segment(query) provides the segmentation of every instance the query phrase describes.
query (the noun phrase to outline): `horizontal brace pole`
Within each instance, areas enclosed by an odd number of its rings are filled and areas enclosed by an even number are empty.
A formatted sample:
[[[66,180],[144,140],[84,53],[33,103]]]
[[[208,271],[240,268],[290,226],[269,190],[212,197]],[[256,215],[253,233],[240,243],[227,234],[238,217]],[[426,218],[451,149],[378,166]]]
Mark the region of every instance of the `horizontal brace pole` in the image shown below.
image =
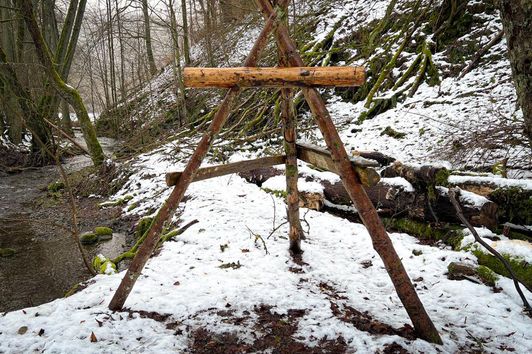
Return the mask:
[[[242,161],[226,164],[199,168],[192,181],[193,182],[218,177],[234,173],[244,172],[250,170],[284,164],[286,159],[285,155],[274,156]],[[321,169],[329,171],[338,174],[330,155],[330,153],[326,150],[310,144],[298,143],[296,146],[298,159],[311,164]],[[358,157],[352,157],[350,160],[364,185],[373,186],[379,182],[380,177],[376,171],[368,167],[378,167],[378,163],[370,160]],[[166,182],[167,186],[175,186],[182,172],[170,172],[166,174]]]
[[[330,152],[325,149],[319,147],[311,144],[301,143],[297,143],[296,146],[298,159],[311,164],[321,169],[329,171],[334,173],[339,174],[335,164],[332,159]],[[358,156],[350,157],[350,161],[353,166],[363,185],[371,187],[376,185],[380,180],[379,174],[373,169],[370,167],[379,167],[379,163],[375,161],[363,158]]]
[[[242,161],[220,165],[212,166],[198,169],[197,173],[194,176],[192,182],[218,177],[234,173],[243,172],[259,168],[268,167],[284,164],[286,159],[285,155],[278,155],[274,156]],[[170,172],[166,174],[166,182],[167,186],[175,186],[182,172]]]
[[[297,87],[350,87],[363,85],[365,81],[365,71],[363,67],[247,67],[225,68],[203,68],[189,67],[184,69],[184,83],[185,87],[197,88],[226,88],[237,87],[241,88],[258,87],[280,87],[284,88]]]

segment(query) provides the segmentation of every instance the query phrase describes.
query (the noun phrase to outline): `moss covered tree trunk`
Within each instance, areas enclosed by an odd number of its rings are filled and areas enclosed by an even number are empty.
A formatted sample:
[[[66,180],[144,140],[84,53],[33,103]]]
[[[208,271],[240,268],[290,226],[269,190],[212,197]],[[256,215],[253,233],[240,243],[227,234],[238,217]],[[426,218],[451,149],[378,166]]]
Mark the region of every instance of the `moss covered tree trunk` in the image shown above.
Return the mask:
[[[82,99],[78,91],[71,86],[65,83],[56,69],[50,52],[45,42],[34,15],[32,3],[24,0],[17,0],[16,2],[20,9],[25,22],[33,40],[35,47],[36,53],[49,79],[60,96],[70,104],[76,112],[82,132],[93,162],[95,166],[101,165],[104,160],[104,156],[103,151],[97,139],[95,130]]]
[[[507,40],[509,57],[512,69],[513,80],[515,86],[519,104],[523,112],[525,127],[525,132],[532,145],[532,1],[528,0],[500,0],[500,9],[505,35]]]

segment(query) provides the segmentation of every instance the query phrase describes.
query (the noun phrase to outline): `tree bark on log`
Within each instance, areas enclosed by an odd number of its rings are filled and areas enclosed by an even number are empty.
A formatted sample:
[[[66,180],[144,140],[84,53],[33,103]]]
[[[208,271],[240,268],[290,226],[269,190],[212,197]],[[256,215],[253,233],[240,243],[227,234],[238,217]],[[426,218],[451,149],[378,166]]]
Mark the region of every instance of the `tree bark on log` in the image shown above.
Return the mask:
[[[242,88],[257,87],[261,87],[265,88],[270,87],[276,88],[283,87],[287,88],[294,87],[346,87],[361,86],[365,80],[365,73],[363,68],[359,67],[269,67],[210,68],[189,67],[184,69],[184,82],[186,87],[195,88],[229,88],[236,86]]]

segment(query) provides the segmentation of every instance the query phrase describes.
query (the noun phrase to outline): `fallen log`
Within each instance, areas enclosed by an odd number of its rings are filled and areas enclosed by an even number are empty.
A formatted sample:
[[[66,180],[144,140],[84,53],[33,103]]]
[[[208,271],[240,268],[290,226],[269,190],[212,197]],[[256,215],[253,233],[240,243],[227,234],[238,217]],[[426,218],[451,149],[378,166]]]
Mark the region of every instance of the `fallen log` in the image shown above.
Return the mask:
[[[403,164],[397,161],[384,170],[381,174],[382,177],[401,177],[405,179],[413,185],[417,187],[421,187],[425,189],[430,186],[446,185],[450,174],[448,170],[444,167],[437,167],[428,165],[422,166],[412,166]]]
[[[380,166],[387,166],[392,163],[396,161],[396,159],[392,157],[376,151],[360,151],[354,150],[350,152],[352,156],[359,156],[364,158],[367,159],[373,160],[378,162]]]
[[[293,87],[326,87],[330,86],[339,87],[346,87],[361,86],[365,81],[365,73],[363,67],[261,67],[213,68],[199,68],[189,67],[184,69],[184,83],[185,87],[197,88],[226,88],[237,87],[241,88],[258,87],[288,88]]]
[[[407,181],[403,177],[383,178],[376,185],[363,187],[381,216],[386,217],[401,217],[419,221],[435,222],[433,211],[439,222],[460,223],[455,213],[447,192],[447,188],[439,187],[435,189],[435,198],[432,202],[432,212],[427,203],[427,193],[422,190],[417,190]],[[470,222],[476,226],[483,226],[493,229],[497,227],[497,205],[485,198],[471,193],[463,192],[460,200],[463,206],[464,213]],[[323,187],[323,196],[330,206],[335,207],[352,206],[351,200],[341,181],[321,180],[319,176],[301,173],[299,178],[304,178],[308,181],[318,181]],[[283,171],[273,168],[263,168],[238,174],[249,182],[260,186],[267,180],[272,177],[283,174]]]
[[[448,177],[448,181],[449,185],[459,187],[460,189],[469,191],[487,197],[498,188],[517,188],[523,191],[532,191],[532,184],[529,179],[514,179],[491,176],[476,176],[456,175],[454,174]]]

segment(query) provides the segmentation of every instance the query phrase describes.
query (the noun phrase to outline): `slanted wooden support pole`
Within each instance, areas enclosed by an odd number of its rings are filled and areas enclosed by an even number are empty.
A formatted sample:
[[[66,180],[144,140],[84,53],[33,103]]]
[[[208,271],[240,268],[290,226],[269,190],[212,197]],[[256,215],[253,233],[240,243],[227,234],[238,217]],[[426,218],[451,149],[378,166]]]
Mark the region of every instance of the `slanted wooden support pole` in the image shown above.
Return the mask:
[[[292,255],[297,255],[302,253],[301,240],[304,239],[304,233],[300,221],[299,202],[298,179],[297,152],[296,146],[297,132],[296,114],[293,103],[293,91],[287,88],[281,88],[281,113],[282,129],[286,159],[285,166],[287,214],[287,219],[289,223],[289,249]],[[319,74],[315,71],[311,74],[312,70],[300,68],[294,68],[298,71],[296,78],[302,82],[307,78],[318,78]],[[286,74],[290,70],[288,60],[285,56],[278,43],[279,70]],[[282,8],[281,16],[278,21],[288,26],[288,4]]]
[[[199,168],[215,137],[221,129],[229,116],[232,105],[235,98],[239,92],[239,88],[231,88],[227,93],[224,99],[214,117],[208,129],[202,138],[187,165],[174,189],[155,217],[148,231],[148,235],[140,247],[132,262],[114,295],[109,305],[109,310],[121,310],[148,259],[153,252],[158,242],[164,223],[173,215],[185,193],[186,190],[192,181],[196,172]],[[255,43],[245,62],[244,66],[255,66],[262,51],[266,44],[269,35],[273,29],[276,22],[277,12],[272,9],[272,13],[269,15],[264,28]],[[281,3],[285,3],[289,0],[281,0]]]
[[[418,335],[422,338],[430,342],[441,344],[442,340],[419,298],[405,269],[375,209],[367,195],[350,161],[347,153],[321,96],[315,89],[307,88],[302,90],[306,100],[321,131],[334,161],[345,188],[353,202],[372,239],[373,246],[381,258],[392,281],[397,293],[411,320]],[[287,28],[283,23],[279,23],[275,33],[282,50],[292,66],[303,67],[304,63],[294,43],[290,37]],[[269,0],[256,0],[266,18],[271,16],[275,11]]]
[[[242,161],[220,165],[206,167],[198,169],[192,181],[194,182],[235,173],[249,171],[254,169],[284,164],[286,159],[284,155],[277,155],[274,156]],[[166,174],[166,182],[167,186],[175,186],[183,172],[170,172]]]
[[[365,81],[365,73],[363,68],[359,67],[299,67],[295,68],[283,67],[254,67],[220,68],[208,68],[188,67],[184,69],[184,84],[186,87],[199,88],[230,88],[236,86],[241,88],[260,87],[264,88],[271,87],[279,88],[280,87],[288,88],[293,87],[346,87],[361,86]]]

